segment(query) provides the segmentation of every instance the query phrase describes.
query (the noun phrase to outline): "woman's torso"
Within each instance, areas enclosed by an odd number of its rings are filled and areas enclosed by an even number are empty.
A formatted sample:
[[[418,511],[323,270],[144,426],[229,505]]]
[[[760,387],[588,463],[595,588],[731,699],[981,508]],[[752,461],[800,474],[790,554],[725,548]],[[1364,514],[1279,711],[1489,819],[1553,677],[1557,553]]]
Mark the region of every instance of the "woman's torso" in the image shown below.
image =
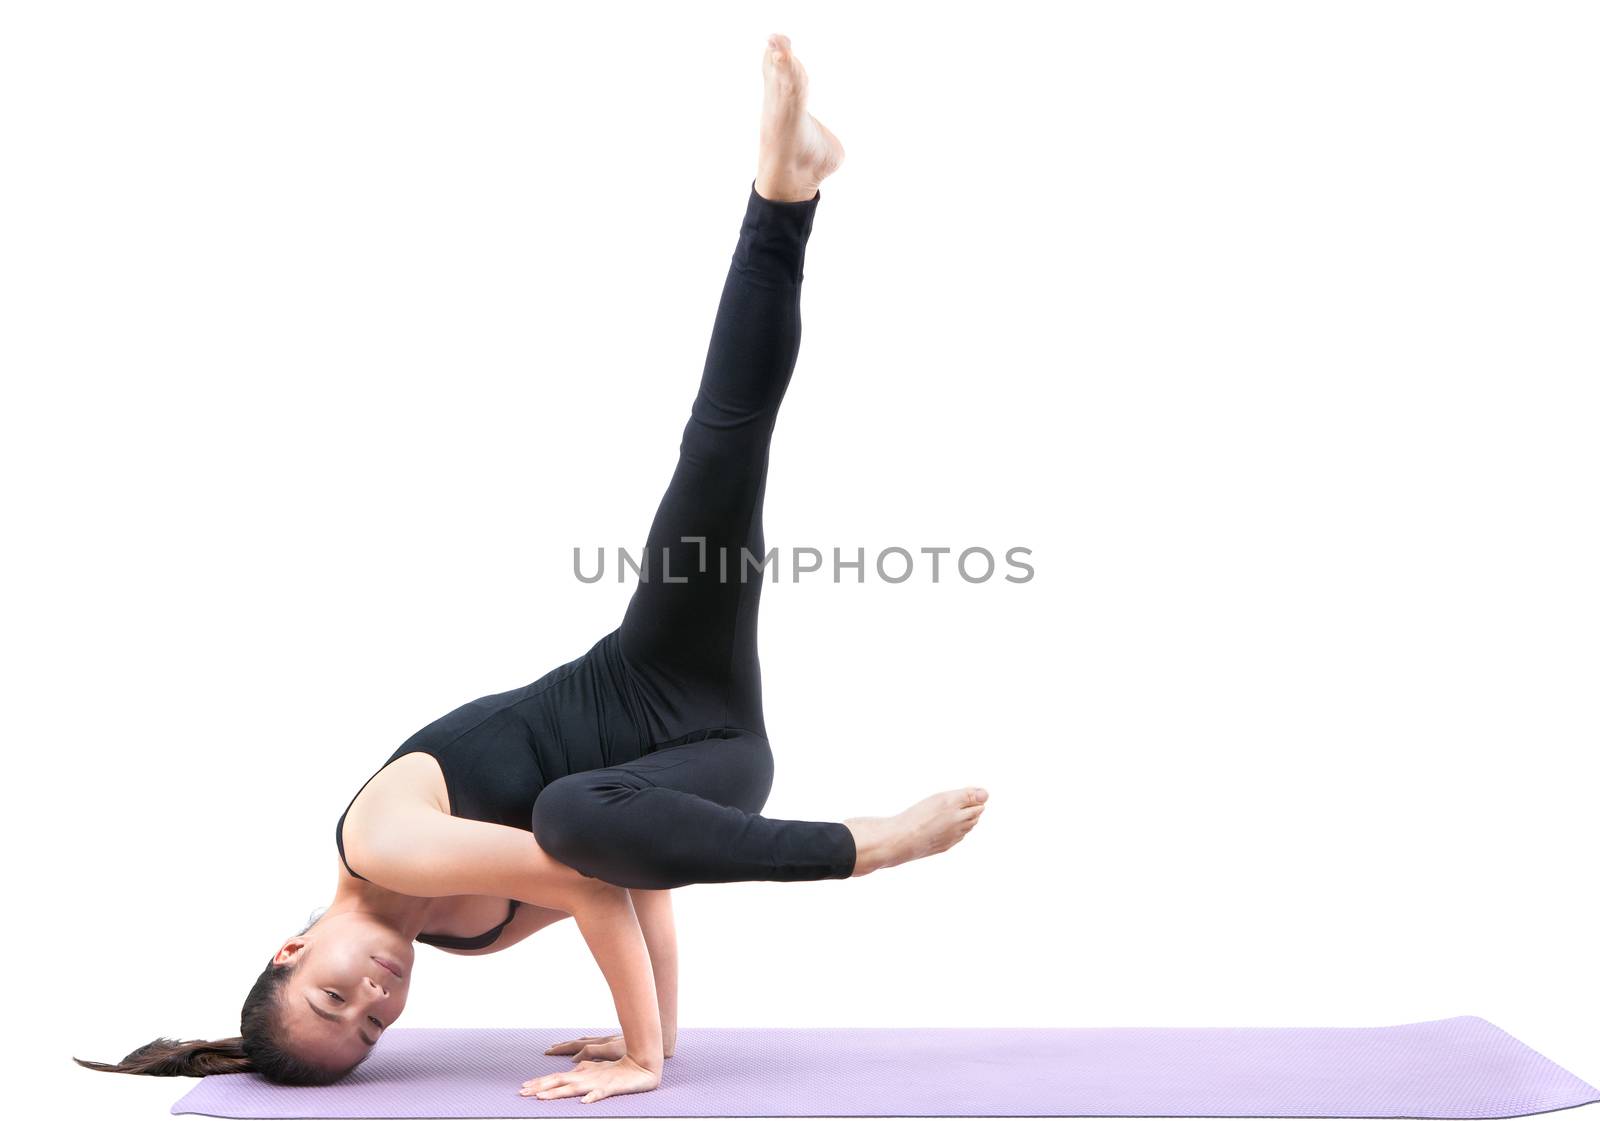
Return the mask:
[[[409,737],[357,791],[335,828],[342,873],[365,879],[345,858],[345,834],[383,817],[386,807],[425,805],[444,813],[530,831],[533,805],[543,787],[565,775],[636,759],[650,750],[640,709],[616,645],[615,630],[582,655],[521,688],[476,699],[442,716]],[[449,949],[481,949],[495,944],[503,929],[516,921],[517,902],[478,896],[453,897],[446,916],[417,940]]]

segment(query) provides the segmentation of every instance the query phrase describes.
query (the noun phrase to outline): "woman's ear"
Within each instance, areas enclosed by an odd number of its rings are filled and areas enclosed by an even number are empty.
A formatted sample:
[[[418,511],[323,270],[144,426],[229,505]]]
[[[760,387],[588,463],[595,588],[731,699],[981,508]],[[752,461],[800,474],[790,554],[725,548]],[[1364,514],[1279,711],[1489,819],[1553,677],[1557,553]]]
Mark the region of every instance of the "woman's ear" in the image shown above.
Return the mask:
[[[282,965],[293,964],[309,944],[298,936],[285,942],[270,961],[272,965]]]

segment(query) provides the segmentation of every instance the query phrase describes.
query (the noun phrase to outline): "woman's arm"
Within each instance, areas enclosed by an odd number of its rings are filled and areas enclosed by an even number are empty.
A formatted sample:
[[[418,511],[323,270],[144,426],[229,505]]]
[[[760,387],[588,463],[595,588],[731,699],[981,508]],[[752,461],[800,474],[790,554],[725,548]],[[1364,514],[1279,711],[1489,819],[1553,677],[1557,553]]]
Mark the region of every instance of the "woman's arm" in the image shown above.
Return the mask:
[[[678,956],[670,890],[629,889],[634,911],[650,957],[662,1030],[663,1058],[672,1056],[675,1047],[678,995]],[[575,1060],[594,1059],[619,1059],[627,1053],[628,1047],[624,1035],[584,1036],[552,1045],[544,1054],[573,1056]]]
[[[462,894],[498,895],[572,914],[611,991],[627,1046],[627,1059],[659,1078],[663,1063],[662,1026],[649,954],[627,889],[582,874],[545,853],[531,832],[489,822],[453,817],[430,807],[408,806],[386,811],[379,823],[345,839],[346,853],[372,882],[394,891],[426,898]]]
[[[596,880],[597,887],[578,904],[573,916],[610,987],[626,1046],[626,1058],[659,1077],[663,1068],[663,1025],[651,970],[651,959],[627,889]]]
[[[508,898],[574,915],[573,904],[591,894],[596,881],[545,853],[531,832],[494,823],[455,817],[427,806],[407,805],[386,807],[382,817],[354,832],[345,830],[344,843],[347,857],[371,881],[394,892],[421,897],[482,895]]]
[[[664,1058],[670,1057],[674,1051],[678,1017],[678,955],[671,890],[628,889],[651,962],[661,1025]]]

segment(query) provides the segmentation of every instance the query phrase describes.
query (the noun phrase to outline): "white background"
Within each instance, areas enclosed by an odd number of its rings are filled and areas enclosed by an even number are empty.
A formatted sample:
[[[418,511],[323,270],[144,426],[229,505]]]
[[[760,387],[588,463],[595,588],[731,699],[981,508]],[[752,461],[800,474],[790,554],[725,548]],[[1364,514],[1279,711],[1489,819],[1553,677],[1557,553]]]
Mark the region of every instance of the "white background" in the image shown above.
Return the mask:
[[[785,30],[811,73],[813,109],[849,149],[820,204],[806,268],[804,348],[773,449],[766,534],[777,547],[1031,547],[1031,583],[788,581],[766,588],[761,629],[768,721],[780,767],[768,814],[825,819],[896,812],[932,791],[978,782],[993,796],[981,826],[950,853],[856,881],[698,886],[679,891],[684,1026],[1383,1025],[1474,1013],[1591,1080],[1600,1079],[1595,828],[1600,542],[1596,8],[1585,4],[461,5],[453,4],[12,4],[0,39],[4,234],[7,1027],[12,1109],[52,1090],[52,1110],[160,1117],[189,1082],[107,1077],[71,1065],[69,1055],[113,1060],[157,1035],[225,1037],[262,962],[333,894],[337,815],[401,739],[463,701],[522,685],[581,652],[619,620],[631,586],[573,579],[572,547],[638,547],[674,460],[754,166],[763,37]],[[604,983],[569,922],[496,957],[456,958],[422,947],[404,1027],[614,1024]]]

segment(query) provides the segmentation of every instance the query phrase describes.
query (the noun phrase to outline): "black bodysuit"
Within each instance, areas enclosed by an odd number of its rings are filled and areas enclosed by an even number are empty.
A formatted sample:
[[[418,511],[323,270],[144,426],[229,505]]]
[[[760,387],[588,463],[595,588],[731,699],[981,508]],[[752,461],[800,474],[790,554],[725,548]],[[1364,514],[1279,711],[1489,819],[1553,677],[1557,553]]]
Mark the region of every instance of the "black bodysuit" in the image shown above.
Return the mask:
[[[762,511],[769,448],[776,417],[798,356],[804,251],[821,193],[802,203],[764,200],[752,187],[710,339],[708,356],[680,445],[678,463],[649,530],[639,580],[621,624],[583,654],[522,688],[473,700],[413,734],[384,764],[412,751],[426,751],[440,762],[453,815],[530,830],[546,852],[584,874],[626,887],[657,889],[712,882],[846,878],[855,870],[855,839],[842,823],[761,818],[773,779],[773,759],[762,712],[756,626],[765,552]],[[474,939],[420,934],[420,941],[475,949],[493,942],[504,923]],[[335,840],[343,858],[341,815]]]

